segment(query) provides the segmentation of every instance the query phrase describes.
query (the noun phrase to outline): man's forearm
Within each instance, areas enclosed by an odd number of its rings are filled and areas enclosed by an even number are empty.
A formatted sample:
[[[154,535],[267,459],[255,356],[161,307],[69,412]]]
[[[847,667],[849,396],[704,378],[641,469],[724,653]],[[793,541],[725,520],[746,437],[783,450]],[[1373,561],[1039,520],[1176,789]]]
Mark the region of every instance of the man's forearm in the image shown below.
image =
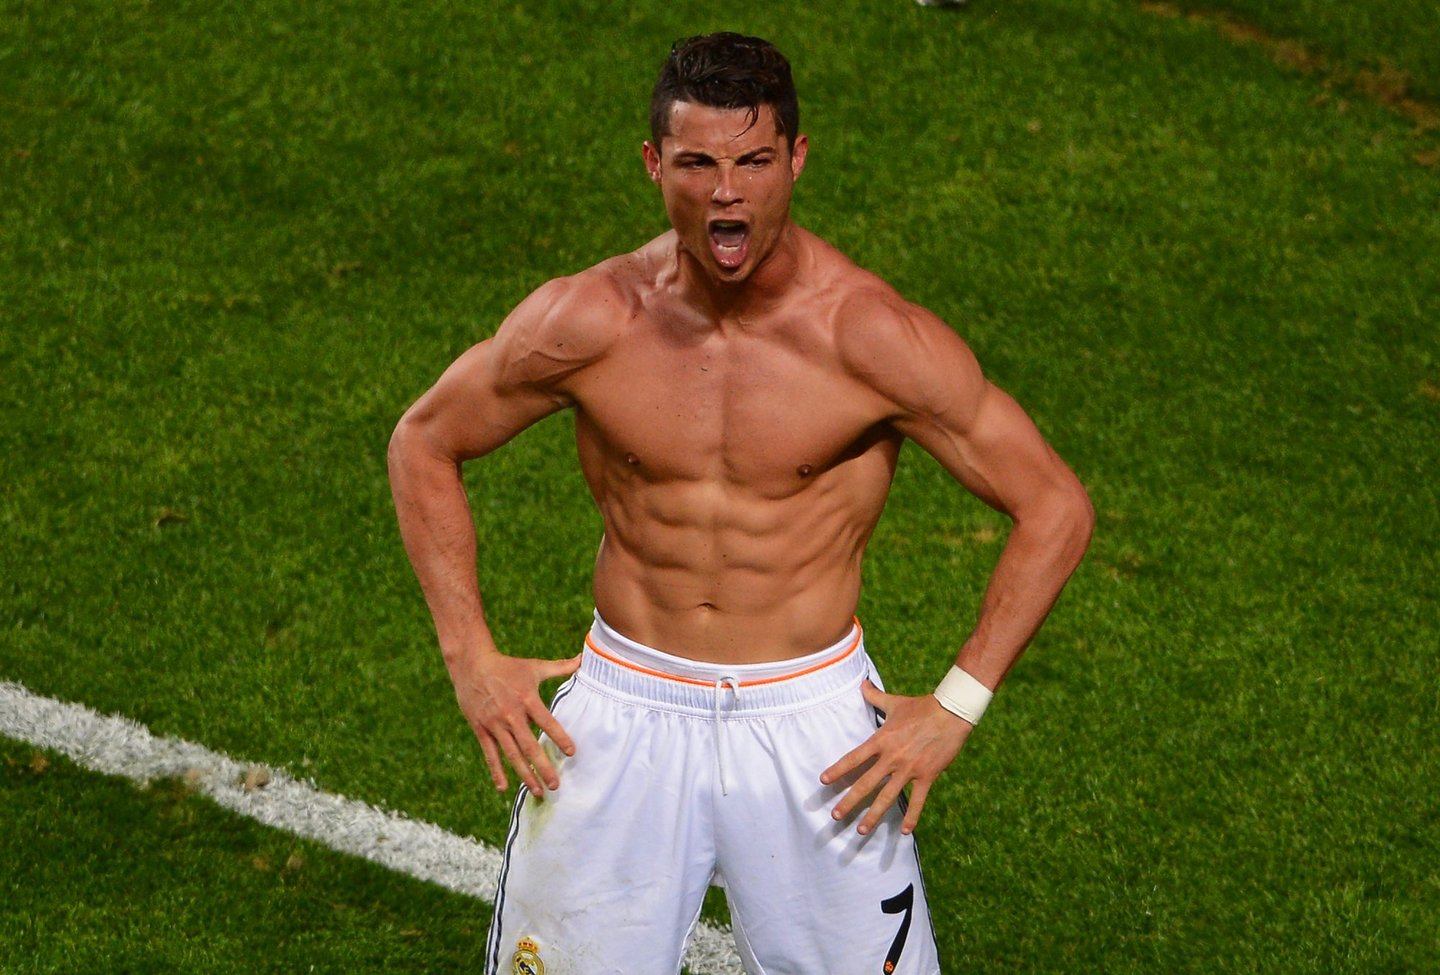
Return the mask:
[[[403,542],[434,620],[439,644],[448,663],[461,655],[492,646],[484,618],[483,605],[476,578],[476,536],[457,460],[436,455],[427,445],[422,434],[403,420],[392,437],[388,453],[389,476]]]
[[[959,653],[957,665],[993,690],[1004,678],[1043,623],[1088,546],[1095,516],[1083,489],[1076,483],[1073,489],[1056,498],[1029,517],[1018,517],[987,587],[976,626]]]

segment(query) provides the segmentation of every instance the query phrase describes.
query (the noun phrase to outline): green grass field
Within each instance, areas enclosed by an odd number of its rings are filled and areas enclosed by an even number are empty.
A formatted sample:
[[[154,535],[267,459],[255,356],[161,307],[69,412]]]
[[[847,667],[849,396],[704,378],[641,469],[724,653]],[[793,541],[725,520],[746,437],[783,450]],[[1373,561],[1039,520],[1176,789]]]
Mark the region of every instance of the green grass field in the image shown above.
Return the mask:
[[[920,833],[946,970],[973,972],[1415,973],[1440,970],[1440,676],[1440,264],[1440,131],[1364,87],[1303,70],[1206,22],[1124,0],[975,0],[958,12],[900,1],[809,4],[486,4],[0,2],[0,681],[109,712],[496,844],[508,813],[456,708],[390,509],[383,447],[401,411],[531,288],[659,234],[664,212],[639,163],[650,84],[671,39],[723,27],[770,36],[794,61],[812,149],[795,216],[954,325],[1089,485],[1100,519],[1091,554],[972,742],[929,799]],[[0,738],[0,972],[478,971],[490,908],[226,814],[173,782],[140,789]],[[588,575],[600,527],[575,465],[570,420],[559,416],[469,470],[489,612],[502,648],[568,657],[589,620]],[[861,618],[891,688],[916,694],[933,687],[968,629],[1005,524],[917,451],[908,451],[868,560]],[[1379,8],[1239,1],[1174,9],[1229,12],[1358,76],[1384,62],[1408,77],[1406,99],[1440,112],[1435,5],[1411,0]]]

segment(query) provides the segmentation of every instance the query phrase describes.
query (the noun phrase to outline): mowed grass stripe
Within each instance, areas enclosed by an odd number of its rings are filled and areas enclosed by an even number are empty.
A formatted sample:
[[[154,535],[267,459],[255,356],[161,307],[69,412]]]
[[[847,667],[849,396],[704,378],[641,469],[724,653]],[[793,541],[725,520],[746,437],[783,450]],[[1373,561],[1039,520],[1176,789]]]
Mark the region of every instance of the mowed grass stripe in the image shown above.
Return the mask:
[[[1318,106],[1330,100],[1332,90],[1359,96],[1388,107],[1414,125],[1413,135],[1423,141],[1412,157],[1420,165],[1433,166],[1440,161],[1440,103],[1415,87],[1415,78],[1401,67],[1384,60],[1373,66],[1356,65],[1330,55],[1308,39],[1276,35],[1236,14],[1208,9],[1190,9],[1167,0],[1144,0],[1139,8],[1146,13],[1167,18],[1181,18],[1213,28],[1228,41],[1243,46],[1256,46],[1277,65],[1319,79],[1325,91],[1313,103]]]
[[[270,766],[243,762],[190,741],[154,735],[138,723],[122,717],[101,715],[84,706],[37,695],[15,682],[0,682],[0,734],[63,754],[86,769],[145,783],[160,779],[176,779],[225,808],[264,824],[459,893],[489,901],[499,878],[502,856],[495,848],[396,812],[378,809],[362,801],[328,793]],[[743,971],[727,931],[703,923],[697,927],[686,961],[687,968],[696,975],[740,975]]]

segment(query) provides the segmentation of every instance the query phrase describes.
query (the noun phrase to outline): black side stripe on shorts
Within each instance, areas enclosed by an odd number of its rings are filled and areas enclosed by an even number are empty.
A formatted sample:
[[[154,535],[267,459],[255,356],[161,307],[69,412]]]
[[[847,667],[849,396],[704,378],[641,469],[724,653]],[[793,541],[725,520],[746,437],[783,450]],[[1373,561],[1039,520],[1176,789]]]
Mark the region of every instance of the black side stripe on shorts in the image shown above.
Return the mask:
[[[484,971],[486,975],[499,975],[501,946],[504,942],[501,936],[501,925],[506,883],[510,867],[512,850],[519,831],[519,820],[525,799],[530,795],[527,787],[521,784],[518,789],[509,826],[493,910],[491,927],[486,951],[487,961]],[[573,688],[575,681],[573,677],[559,688],[550,703],[550,709],[554,714],[554,709]]]
[[[484,970],[485,975],[497,975],[499,969],[500,935],[501,921],[505,895],[505,887],[510,865],[510,854],[517,836],[520,813],[524,800],[528,795],[528,790],[522,783],[518,790],[508,830],[501,870],[497,885],[487,951],[487,963]]]
[[[931,947],[937,958],[939,954],[938,945],[936,941],[932,915],[929,909],[929,900],[921,858],[919,852],[919,843],[917,839],[912,845],[912,852],[915,859],[917,874],[920,879],[920,892],[924,907],[924,912],[930,937]]]

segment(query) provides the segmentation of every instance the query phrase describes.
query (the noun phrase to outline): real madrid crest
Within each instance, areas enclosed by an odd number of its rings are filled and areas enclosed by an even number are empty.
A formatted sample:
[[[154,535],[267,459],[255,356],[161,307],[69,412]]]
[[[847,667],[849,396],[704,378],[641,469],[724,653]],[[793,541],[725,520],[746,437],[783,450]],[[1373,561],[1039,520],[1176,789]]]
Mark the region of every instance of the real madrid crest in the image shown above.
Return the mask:
[[[539,945],[533,940],[527,937],[520,939],[517,943],[517,949],[512,958],[512,975],[545,975],[545,966],[539,955]]]

